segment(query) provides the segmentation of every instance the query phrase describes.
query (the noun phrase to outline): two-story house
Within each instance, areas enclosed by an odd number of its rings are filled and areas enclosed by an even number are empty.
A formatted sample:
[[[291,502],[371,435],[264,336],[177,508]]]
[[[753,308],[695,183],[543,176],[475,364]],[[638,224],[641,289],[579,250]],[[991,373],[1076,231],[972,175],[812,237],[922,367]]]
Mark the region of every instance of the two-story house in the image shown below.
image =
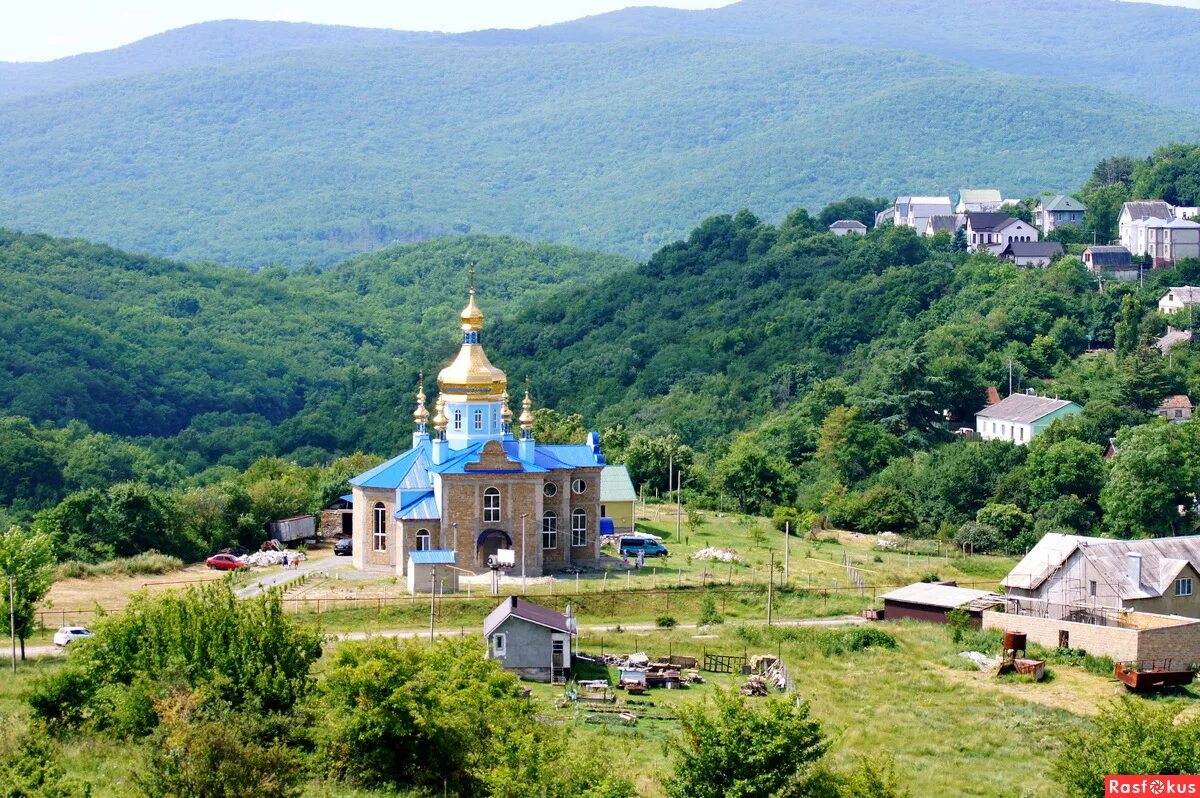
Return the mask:
[[[966,226],[967,247],[970,252],[986,250],[998,255],[1012,242],[1031,242],[1039,240],[1039,234],[1036,228],[1021,220],[1004,213],[973,213],[967,215]]]
[[[1048,234],[1057,228],[1066,225],[1077,225],[1082,223],[1086,209],[1085,204],[1070,196],[1060,194],[1040,201],[1035,210],[1034,223],[1044,234]]]

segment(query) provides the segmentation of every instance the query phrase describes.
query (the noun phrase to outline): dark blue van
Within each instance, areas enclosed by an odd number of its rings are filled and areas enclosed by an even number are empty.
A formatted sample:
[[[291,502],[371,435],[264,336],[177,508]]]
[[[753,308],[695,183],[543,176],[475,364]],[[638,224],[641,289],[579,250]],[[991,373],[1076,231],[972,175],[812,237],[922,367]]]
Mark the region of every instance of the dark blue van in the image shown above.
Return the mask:
[[[633,537],[621,537],[619,545],[619,552],[622,557],[636,556],[640,551],[646,557],[654,557],[669,556],[669,550],[660,542],[649,538]]]

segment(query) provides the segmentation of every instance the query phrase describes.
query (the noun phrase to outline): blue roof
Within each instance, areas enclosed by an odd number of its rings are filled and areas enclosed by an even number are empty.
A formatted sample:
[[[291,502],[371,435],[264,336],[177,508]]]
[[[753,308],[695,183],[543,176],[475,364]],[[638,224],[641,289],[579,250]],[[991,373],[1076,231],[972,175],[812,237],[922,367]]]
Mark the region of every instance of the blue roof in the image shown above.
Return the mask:
[[[352,494],[347,494],[338,498],[343,501],[349,504],[353,504],[353,498]]]
[[[408,491],[401,491],[403,504],[394,515],[401,520],[436,520],[440,518],[440,513],[433,491],[428,491],[414,497],[403,498],[404,494],[408,494]]]
[[[452,550],[426,550],[422,551],[409,551],[409,557],[414,565],[451,565],[455,564],[455,552]]]
[[[357,487],[380,488],[397,488],[412,469],[422,454],[422,449],[410,449],[410,450],[390,460],[351,479],[350,484]]]
[[[547,465],[552,468],[571,468],[595,466],[604,464],[602,458],[598,461],[596,455],[591,446],[584,444],[566,444],[564,445],[545,445],[536,447],[536,454],[539,464],[544,458],[548,463],[553,462],[557,465]]]

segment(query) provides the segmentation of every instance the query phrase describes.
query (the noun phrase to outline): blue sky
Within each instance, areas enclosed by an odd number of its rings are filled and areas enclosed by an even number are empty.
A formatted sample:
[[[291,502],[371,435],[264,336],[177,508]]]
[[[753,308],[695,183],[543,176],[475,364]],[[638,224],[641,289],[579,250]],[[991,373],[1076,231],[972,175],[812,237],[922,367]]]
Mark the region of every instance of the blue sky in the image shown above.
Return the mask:
[[[654,5],[681,8],[709,8],[728,4],[731,0],[522,0],[213,0],[36,0],[18,0],[6,6],[0,26],[0,61],[44,61],[85,52],[109,49],[167,30],[199,22],[229,18],[294,21],[409,30],[435,30],[453,32],[500,27],[524,28],[559,22],[634,5]]]

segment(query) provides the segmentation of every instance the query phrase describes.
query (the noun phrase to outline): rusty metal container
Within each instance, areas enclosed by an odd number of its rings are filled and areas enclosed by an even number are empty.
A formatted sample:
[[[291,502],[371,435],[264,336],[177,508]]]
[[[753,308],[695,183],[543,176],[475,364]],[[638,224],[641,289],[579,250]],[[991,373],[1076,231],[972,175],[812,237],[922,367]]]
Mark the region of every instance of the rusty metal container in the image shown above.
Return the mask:
[[[1027,633],[1011,631],[1006,631],[1004,635],[1003,644],[1004,651],[1027,651]]]

